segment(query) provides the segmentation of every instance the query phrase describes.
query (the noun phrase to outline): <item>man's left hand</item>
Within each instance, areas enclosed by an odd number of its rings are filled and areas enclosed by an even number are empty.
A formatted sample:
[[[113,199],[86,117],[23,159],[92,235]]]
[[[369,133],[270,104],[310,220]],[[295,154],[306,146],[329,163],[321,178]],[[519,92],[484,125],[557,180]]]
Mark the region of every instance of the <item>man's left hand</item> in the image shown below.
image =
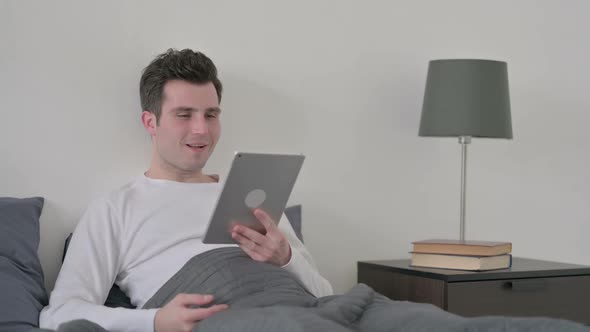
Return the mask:
[[[278,228],[276,224],[268,214],[261,209],[255,209],[254,214],[264,227],[266,231],[266,235],[243,225],[235,225],[232,229],[232,238],[238,242],[240,246],[250,257],[256,261],[273,264],[279,266],[283,266],[289,262],[291,258],[291,248],[288,241]]]

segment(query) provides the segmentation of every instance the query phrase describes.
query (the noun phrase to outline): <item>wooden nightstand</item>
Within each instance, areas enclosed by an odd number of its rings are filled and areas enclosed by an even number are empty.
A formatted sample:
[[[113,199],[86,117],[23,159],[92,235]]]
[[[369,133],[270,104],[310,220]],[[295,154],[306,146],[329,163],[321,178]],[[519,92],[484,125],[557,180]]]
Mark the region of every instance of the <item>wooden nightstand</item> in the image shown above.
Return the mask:
[[[514,257],[512,268],[492,271],[477,272],[410,267],[410,260],[398,260],[364,261],[358,262],[358,282],[367,284],[375,290],[392,299],[416,302],[431,303],[445,310],[464,316],[498,315],[517,316],[541,316],[568,319],[590,325],[590,266],[584,266]]]

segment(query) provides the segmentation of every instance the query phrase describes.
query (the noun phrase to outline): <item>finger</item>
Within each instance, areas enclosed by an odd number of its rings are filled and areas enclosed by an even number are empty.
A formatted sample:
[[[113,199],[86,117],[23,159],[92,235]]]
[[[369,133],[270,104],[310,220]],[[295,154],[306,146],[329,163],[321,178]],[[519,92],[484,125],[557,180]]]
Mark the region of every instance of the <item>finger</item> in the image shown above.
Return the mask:
[[[183,306],[196,305],[205,305],[213,301],[214,297],[212,295],[194,294],[182,293],[184,294],[178,294],[175,298],[176,303]]]
[[[271,231],[274,231],[277,227],[275,221],[263,210],[258,208],[254,210],[254,214],[257,218],[263,225],[267,231],[267,233]]]
[[[254,212],[255,216],[259,219],[264,226],[266,230],[266,235],[267,239],[274,243],[279,243],[283,241],[284,237],[283,233],[279,229],[276,222],[262,209],[255,209]]]
[[[236,233],[256,243],[261,244],[265,242],[266,240],[266,236],[248,227],[241,225],[234,227],[234,232],[232,233]]]
[[[190,309],[190,312],[187,318],[193,322],[197,322],[205,319],[219,312],[227,309],[229,305],[223,304],[217,304],[219,305],[214,305],[210,307],[206,308]]]
[[[244,246],[249,248],[253,248],[254,247],[252,246],[257,244],[244,236],[237,232],[232,232],[231,236],[240,246]]]
[[[232,233],[232,237],[239,243],[241,248],[248,253],[256,254],[260,254],[262,247],[253,241],[237,233]]]
[[[240,245],[240,248],[251,258],[256,261],[263,262],[265,259],[265,257],[259,252],[256,250],[260,247],[258,246],[254,247],[257,249],[252,249],[248,246],[244,245]]]

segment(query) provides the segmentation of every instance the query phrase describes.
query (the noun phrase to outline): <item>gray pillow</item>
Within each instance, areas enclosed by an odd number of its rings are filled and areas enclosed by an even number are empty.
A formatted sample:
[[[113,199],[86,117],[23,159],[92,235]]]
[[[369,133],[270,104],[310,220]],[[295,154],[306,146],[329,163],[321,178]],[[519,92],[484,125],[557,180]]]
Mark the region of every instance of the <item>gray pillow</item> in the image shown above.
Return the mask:
[[[39,219],[43,207],[44,199],[39,197],[19,199],[15,198],[0,197],[0,332],[13,332],[30,331],[32,327],[38,327],[38,320],[40,311],[47,303],[48,298],[44,285],[44,277],[37,252],[40,238]]]
[[[297,236],[302,243],[304,242],[302,232],[302,205],[293,205],[286,208],[284,212],[286,216],[293,228]]]

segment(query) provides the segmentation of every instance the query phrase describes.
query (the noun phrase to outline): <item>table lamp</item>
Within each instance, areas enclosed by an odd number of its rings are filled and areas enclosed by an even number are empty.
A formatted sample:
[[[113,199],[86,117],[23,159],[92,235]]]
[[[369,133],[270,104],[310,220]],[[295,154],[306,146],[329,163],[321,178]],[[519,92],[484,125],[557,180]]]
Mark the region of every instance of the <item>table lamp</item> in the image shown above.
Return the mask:
[[[465,242],[466,186],[467,145],[471,142],[471,137],[512,139],[512,130],[507,67],[506,62],[476,59],[445,59],[429,61],[429,64],[418,136],[435,137],[457,137],[461,148],[461,185],[460,208],[460,240]]]

